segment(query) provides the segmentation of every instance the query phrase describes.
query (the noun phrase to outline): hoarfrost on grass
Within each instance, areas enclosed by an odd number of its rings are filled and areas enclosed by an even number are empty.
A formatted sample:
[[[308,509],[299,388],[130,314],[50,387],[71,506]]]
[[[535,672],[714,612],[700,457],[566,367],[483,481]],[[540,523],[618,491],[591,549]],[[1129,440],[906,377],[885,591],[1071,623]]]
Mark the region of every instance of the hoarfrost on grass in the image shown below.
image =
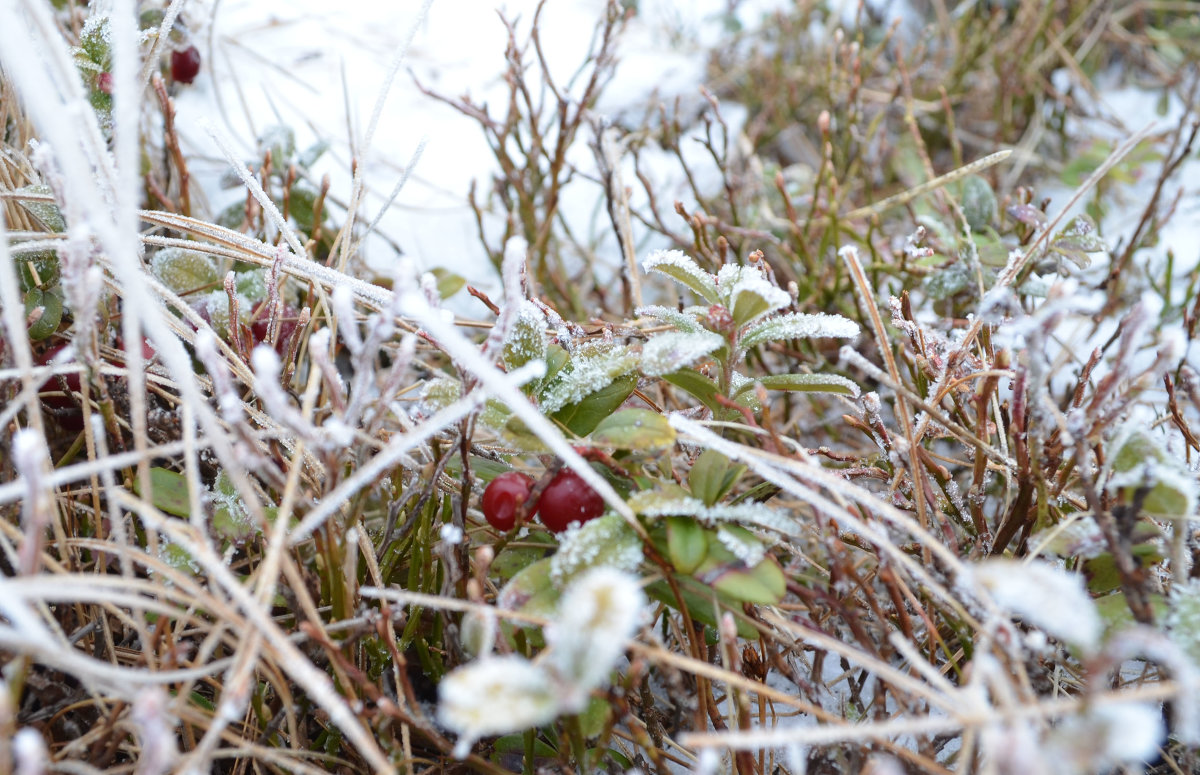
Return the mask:
[[[1042,562],[1029,563],[995,559],[970,567],[967,580],[985,588],[1000,607],[1062,641],[1090,651],[1097,646],[1102,630],[1102,622],[1080,576]]]

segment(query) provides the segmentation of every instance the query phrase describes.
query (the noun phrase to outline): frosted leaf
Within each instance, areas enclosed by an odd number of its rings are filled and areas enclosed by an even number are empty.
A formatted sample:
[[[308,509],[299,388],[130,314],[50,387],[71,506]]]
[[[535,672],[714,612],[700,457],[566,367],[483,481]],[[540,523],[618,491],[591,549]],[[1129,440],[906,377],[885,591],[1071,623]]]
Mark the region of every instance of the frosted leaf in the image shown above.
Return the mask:
[[[451,671],[438,684],[439,701],[438,716],[439,722],[459,735],[454,751],[455,757],[464,758],[476,740],[484,736],[515,732],[552,721],[559,713],[555,686],[546,671],[516,654],[482,659]]]
[[[37,184],[21,187],[12,192],[16,197],[17,203],[46,229],[56,233],[63,233],[66,229],[66,223],[61,211],[56,203],[44,201],[41,198],[52,193],[50,186],[43,184]],[[20,193],[34,195],[39,198],[29,200],[19,198]]]
[[[1101,619],[1092,600],[1086,591],[1082,577],[1045,563],[1028,563],[997,559],[984,562],[970,568],[966,581],[977,583],[986,589],[999,606],[1059,640],[1090,651],[1097,646],[1102,629]]]
[[[1105,772],[1121,765],[1137,765],[1153,758],[1165,735],[1162,714],[1158,707],[1147,703],[1122,702],[1113,704],[1090,706],[1084,713],[1067,717],[1046,737],[1045,746],[1048,760],[1055,762],[1056,771],[1066,773],[1088,773]]]
[[[741,337],[740,344],[745,350],[767,341],[777,341],[798,338],[854,338],[860,334],[860,328],[857,323],[839,315],[821,313],[817,314],[788,313],[770,318],[754,325]]]
[[[961,205],[964,216],[973,232],[983,232],[994,220],[998,210],[997,199],[995,194],[987,180],[977,175],[972,175],[963,180],[962,187]]]
[[[682,311],[658,305],[650,305],[637,308],[634,313],[640,317],[652,317],[671,325],[679,331],[684,332],[699,332],[705,330],[691,311],[696,308]]]
[[[1170,454],[1160,438],[1143,428],[1131,423],[1120,431],[1112,446],[1116,450],[1109,463],[1111,472],[1105,488],[1115,494],[1128,489],[1127,497],[1140,488],[1149,488],[1141,506],[1144,511],[1161,517],[1184,519],[1195,517],[1200,495],[1200,487],[1194,474],[1188,470],[1179,457]]]
[[[786,291],[770,283],[758,268],[727,264],[718,271],[717,284],[721,299],[731,312],[737,325],[743,326],[768,313],[786,306],[791,302],[791,297]]]
[[[797,520],[780,511],[756,502],[746,502],[735,504],[717,504],[707,506],[699,499],[687,495],[661,491],[644,491],[635,494],[628,499],[629,506],[638,514],[649,517],[682,516],[691,516],[707,524],[730,522],[773,530],[785,535],[793,535],[799,532],[800,524]]]
[[[244,539],[256,533],[257,527],[244,502],[226,472],[222,470],[218,475],[213,485],[209,496],[213,504],[213,514],[212,521],[214,529],[224,537],[233,540]]]
[[[200,252],[176,247],[168,247],[157,252],[151,260],[151,270],[155,277],[177,294],[183,294],[218,284],[219,278],[218,270],[213,260]]]
[[[605,683],[618,658],[624,653],[626,641],[631,637],[638,625],[645,599],[637,580],[627,573],[610,568],[599,568],[588,572],[568,588],[562,600],[559,617],[545,630],[545,637],[552,650],[546,663],[562,681],[561,709],[565,712],[579,712],[585,707],[591,690]]]
[[[558,550],[551,560],[550,578],[555,585],[564,585],[573,577],[588,569],[599,567],[608,567],[632,573],[639,567],[644,557],[641,540],[620,515],[607,515],[590,521],[564,534]]]
[[[546,324],[545,317],[539,308],[530,301],[526,300],[521,302],[511,328],[508,332],[503,345],[503,361],[506,367],[510,371],[532,361],[545,359],[547,347],[546,336],[544,332]]]
[[[458,380],[448,377],[444,377],[427,381],[422,390],[421,399],[426,408],[435,411],[445,408],[461,397],[462,386]]]
[[[1170,608],[1166,623],[1171,639],[1188,655],[1196,666],[1200,668],[1200,579],[1193,579],[1185,583],[1178,583],[1172,587],[1169,600]]]
[[[717,538],[723,546],[747,567],[755,567],[765,559],[765,546],[746,531],[735,531],[723,526],[717,529]]]
[[[666,275],[689,288],[710,303],[717,303],[719,299],[716,285],[713,276],[699,267],[693,259],[680,250],[657,250],[643,260],[642,267],[644,272],[656,271]]]
[[[638,355],[625,346],[605,343],[589,343],[578,350],[571,358],[567,366],[560,371],[540,397],[540,407],[545,414],[551,414],[568,405],[576,403],[591,394],[611,384],[615,379],[631,372],[637,367]]]
[[[1030,545],[1052,553],[1064,558],[1094,559],[1108,550],[1107,542],[1098,524],[1093,519],[1077,519],[1069,524],[1053,527],[1035,534],[1030,539]]]
[[[265,269],[260,268],[236,273],[236,292],[253,302],[265,299],[268,294],[268,286],[267,273]]]
[[[649,376],[659,376],[671,373],[690,366],[725,345],[725,339],[718,334],[706,331],[690,332],[681,332],[677,331],[660,334],[653,337],[643,347],[640,366],[643,373]]]

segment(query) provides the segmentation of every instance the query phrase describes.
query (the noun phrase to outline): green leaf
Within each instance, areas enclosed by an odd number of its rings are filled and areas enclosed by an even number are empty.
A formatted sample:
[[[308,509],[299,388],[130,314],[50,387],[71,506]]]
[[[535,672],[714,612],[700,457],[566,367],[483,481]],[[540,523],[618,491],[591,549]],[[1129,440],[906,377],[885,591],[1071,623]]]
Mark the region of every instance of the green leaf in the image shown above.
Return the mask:
[[[57,252],[49,250],[30,253],[23,253],[13,257],[18,270],[21,288],[25,291],[36,288],[45,289],[50,288],[58,284],[60,279],[60,267]]]
[[[545,331],[545,318],[541,311],[529,301],[522,301],[515,320],[507,333],[503,346],[502,355],[503,362],[507,370],[512,371],[530,362],[547,358],[547,343]],[[559,369],[566,363],[567,357],[565,350],[560,347],[555,355],[560,359]]]
[[[822,374],[782,374],[778,375],[766,375],[742,386],[736,391],[735,396],[740,396],[753,388],[754,384],[762,384],[766,389],[788,391],[832,393],[857,397],[860,391],[857,385],[849,379],[838,375]]]
[[[647,409],[631,408],[617,411],[602,420],[591,433],[590,439],[594,445],[612,448],[642,451],[670,448],[675,443],[676,432],[665,416]]]
[[[961,206],[967,223],[974,232],[983,231],[992,223],[997,213],[997,198],[989,183],[983,178],[973,174],[962,181],[962,187]]]
[[[696,460],[689,472],[688,481],[692,494],[708,506],[714,505],[726,495],[746,471],[748,466],[739,464],[734,466],[727,457],[715,450],[710,449],[704,451]]]
[[[52,291],[34,288],[25,293],[25,316],[27,320],[40,309],[40,316],[28,327],[28,335],[32,341],[44,340],[56,332],[62,320],[63,307],[62,298]]]
[[[669,517],[666,521],[667,553],[674,569],[681,573],[692,574],[707,558],[709,542],[708,531],[694,519],[689,517]]]
[[[550,579],[558,588],[565,588],[572,580],[593,568],[608,567],[628,572],[634,572],[644,559],[641,540],[624,518],[618,515],[611,514],[588,521],[575,530],[562,534],[559,549],[551,559]]]
[[[697,399],[706,407],[715,412],[721,408],[720,404],[715,400],[720,391],[716,382],[692,369],[683,369],[663,376],[663,380],[685,391]]]
[[[155,467],[150,469],[150,479],[153,492],[151,503],[162,512],[182,517],[188,517],[191,513],[187,478],[181,473],[163,468]],[[134,477],[133,490],[139,497],[143,496],[140,485],[141,477]]]
[[[741,605],[736,605],[730,600],[686,575],[679,575],[674,578],[685,606],[692,619],[713,628],[719,625],[714,611],[713,596],[734,615],[736,627],[739,637],[753,639],[758,638],[758,632],[741,610]],[[678,604],[676,597],[667,581],[661,580],[651,584],[645,588],[647,596],[676,609]]]
[[[51,201],[46,201],[40,198],[52,194],[51,188],[44,184],[35,184],[16,189],[13,194],[20,205],[26,211],[45,229],[51,232],[58,233],[65,231],[66,225],[63,215],[55,202]],[[20,199],[21,194],[37,195],[38,199]]]
[[[752,568],[747,568],[727,549],[715,540],[709,543],[709,553],[707,559],[693,574],[696,579],[736,601],[770,605],[778,603],[786,593],[786,578],[777,561],[769,555],[761,562]]]
[[[155,277],[177,294],[183,294],[218,285],[220,278],[214,261],[209,257],[197,251],[174,247],[167,247],[157,252],[151,260],[151,270]]]
[[[436,267],[428,271],[437,279],[437,291],[441,299],[448,299],[460,291],[466,284],[466,279],[459,275],[446,269],[440,267]]]
[[[579,436],[585,436],[592,432],[600,423],[624,403],[636,386],[637,378],[632,373],[618,378],[606,386],[589,394],[586,398],[576,403],[565,406],[552,415],[553,419],[561,423],[573,433]]]
[[[655,271],[668,276],[677,282],[689,288],[711,304],[716,304],[719,300],[715,279],[711,274],[701,269],[692,258],[678,250],[660,250],[654,252],[643,261],[643,272]]]
[[[547,557],[529,565],[515,575],[501,590],[497,600],[498,607],[548,619],[555,615],[561,592],[551,580],[552,557]]]

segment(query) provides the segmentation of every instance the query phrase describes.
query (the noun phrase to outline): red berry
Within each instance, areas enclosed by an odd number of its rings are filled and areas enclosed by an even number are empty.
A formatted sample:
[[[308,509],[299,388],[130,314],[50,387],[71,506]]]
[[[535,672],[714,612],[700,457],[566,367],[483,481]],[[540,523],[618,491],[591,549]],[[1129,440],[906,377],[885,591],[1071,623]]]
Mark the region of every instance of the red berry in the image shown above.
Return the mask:
[[[173,51],[171,55],[171,74],[174,81],[187,84],[191,84],[199,73],[201,64],[201,54],[195,46],[190,46],[185,49]]]
[[[499,531],[506,532],[514,527],[518,508],[527,500],[534,485],[534,480],[525,474],[519,472],[511,471],[499,475],[488,484],[482,496],[482,509],[487,522]]]
[[[543,524],[553,532],[557,533],[566,530],[571,523],[578,522],[583,523],[602,515],[606,508],[603,498],[597,493],[576,473],[570,469],[564,469],[559,472],[542,493],[538,506],[539,517]]]

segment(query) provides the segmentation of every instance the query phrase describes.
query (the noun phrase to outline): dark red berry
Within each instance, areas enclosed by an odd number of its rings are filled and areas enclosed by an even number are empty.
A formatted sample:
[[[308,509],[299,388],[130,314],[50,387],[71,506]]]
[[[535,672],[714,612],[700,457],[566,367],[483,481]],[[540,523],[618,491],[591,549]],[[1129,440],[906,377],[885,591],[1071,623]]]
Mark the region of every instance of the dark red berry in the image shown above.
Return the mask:
[[[171,74],[174,81],[187,84],[191,84],[199,73],[201,65],[201,54],[195,46],[190,46],[185,49],[173,51],[171,55]]]
[[[583,523],[602,515],[606,508],[604,501],[577,473],[569,469],[562,469],[544,490],[538,504],[538,512],[541,522],[554,533],[565,531],[571,523],[578,522]]]
[[[511,471],[499,475],[488,484],[482,496],[482,509],[487,522],[499,531],[506,532],[514,527],[518,508],[527,500],[534,485],[534,480],[525,474],[519,472]]]

